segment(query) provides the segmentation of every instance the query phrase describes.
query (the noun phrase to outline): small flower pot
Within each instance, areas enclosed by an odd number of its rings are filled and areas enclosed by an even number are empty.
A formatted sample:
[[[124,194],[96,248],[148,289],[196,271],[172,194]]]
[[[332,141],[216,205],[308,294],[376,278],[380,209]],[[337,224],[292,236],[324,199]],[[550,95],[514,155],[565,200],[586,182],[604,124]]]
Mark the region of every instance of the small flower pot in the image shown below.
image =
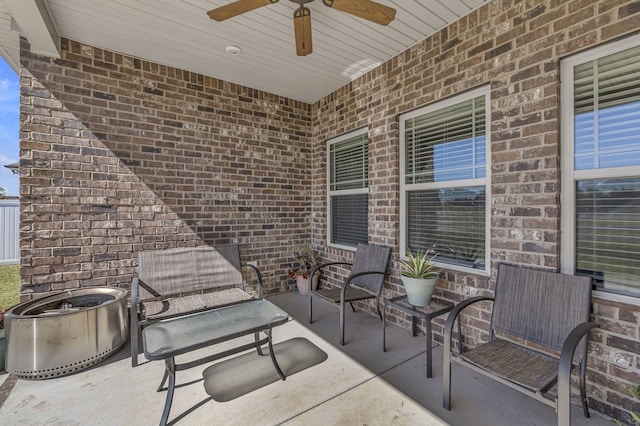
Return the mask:
[[[297,287],[300,294],[305,296],[309,294],[310,289],[309,288],[309,278],[304,278],[301,276],[297,276],[296,281]],[[317,290],[319,274],[317,274],[313,277],[312,284],[312,290]]]
[[[403,276],[400,277],[403,283],[407,297],[407,302],[414,306],[423,307],[428,305],[431,301],[432,295],[438,281],[438,278],[426,279],[411,278]]]

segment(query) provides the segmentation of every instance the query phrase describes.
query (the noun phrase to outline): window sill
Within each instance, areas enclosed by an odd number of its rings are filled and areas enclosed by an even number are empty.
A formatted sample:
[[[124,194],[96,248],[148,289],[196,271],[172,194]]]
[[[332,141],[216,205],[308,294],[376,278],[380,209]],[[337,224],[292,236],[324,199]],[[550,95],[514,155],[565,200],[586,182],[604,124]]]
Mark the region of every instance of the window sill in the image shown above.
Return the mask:
[[[327,243],[327,247],[343,250],[346,250],[354,252],[357,250],[357,247],[351,246],[342,245],[331,243]]]
[[[620,303],[629,305],[634,306],[640,306],[640,298],[631,296],[623,295],[596,290],[592,291],[592,298],[599,299],[603,301],[610,302]]]

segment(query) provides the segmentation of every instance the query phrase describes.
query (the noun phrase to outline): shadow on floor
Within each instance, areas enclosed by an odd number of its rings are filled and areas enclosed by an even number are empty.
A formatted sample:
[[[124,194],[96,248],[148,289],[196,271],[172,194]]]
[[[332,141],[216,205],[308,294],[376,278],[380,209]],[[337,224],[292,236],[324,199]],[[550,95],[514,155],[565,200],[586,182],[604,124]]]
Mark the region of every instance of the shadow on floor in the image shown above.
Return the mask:
[[[205,392],[216,401],[221,402],[229,401],[281,380],[274,367],[266,349],[261,357],[256,351],[251,351],[242,355],[214,364],[206,368],[203,372]],[[327,359],[328,355],[314,344],[305,338],[298,337],[275,344],[273,348],[278,364],[285,376],[285,380],[292,375],[321,363]]]

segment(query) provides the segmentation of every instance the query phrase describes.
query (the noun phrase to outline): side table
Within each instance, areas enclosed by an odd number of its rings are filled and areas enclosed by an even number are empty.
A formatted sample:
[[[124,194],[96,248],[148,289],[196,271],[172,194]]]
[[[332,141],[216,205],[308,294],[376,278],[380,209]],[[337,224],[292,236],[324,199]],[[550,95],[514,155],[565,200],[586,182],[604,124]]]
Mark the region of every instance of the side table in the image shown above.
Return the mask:
[[[454,305],[453,303],[434,298],[432,298],[431,303],[425,307],[417,307],[408,303],[406,295],[389,299],[385,304],[383,310],[382,333],[383,351],[386,352],[386,338],[385,334],[386,324],[386,317],[387,309],[393,308],[412,316],[412,335],[416,337],[417,333],[416,325],[419,318],[424,318],[426,326],[426,378],[432,378],[432,325],[431,320],[436,317],[450,312]]]

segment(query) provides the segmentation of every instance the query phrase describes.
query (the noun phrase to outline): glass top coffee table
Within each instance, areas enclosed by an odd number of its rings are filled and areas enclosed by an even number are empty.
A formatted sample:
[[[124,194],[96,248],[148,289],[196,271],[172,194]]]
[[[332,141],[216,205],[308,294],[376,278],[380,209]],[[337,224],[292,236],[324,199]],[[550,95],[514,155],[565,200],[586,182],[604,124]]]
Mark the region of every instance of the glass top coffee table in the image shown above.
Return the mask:
[[[383,351],[386,351],[386,315],[388,309],[396,309],[411,316],[412,320],[412,332],[413,336],[417,336],[417,320],[421,318],[425,320],[426,336],[426,378],[432,378],[432,319],[436,317],[450,312],[455,304],[435,298],[431,298],[431,303],[425,307],[417,307],[408,303],[406,295],[389,299],[385,304],[383,310],[383,318],[382,337]]]
[[[145,357],[149,360],[164,360],[166,368],[158,392],[162,389],[168,378],[167,394],[160,425],[166,425],[171,407],[175,384],[175,373],[240,352],[255,348],[259,355],[263,355],[261,346],[268,342],[270,356],[274,366],[281,379],[285,380],[285,376],[278,364],[272,346],[272,328],[286,323],[289,318],[288,314],[266,300],[253,300],[248,302],[162,321],[150,325],[143,329],[142,336]],[[199,359],[181,364],[175,364],[175,357],[182,354],[254,333],[255,341]],[[260,332],[264,332],[267,336],[260,340]]]

